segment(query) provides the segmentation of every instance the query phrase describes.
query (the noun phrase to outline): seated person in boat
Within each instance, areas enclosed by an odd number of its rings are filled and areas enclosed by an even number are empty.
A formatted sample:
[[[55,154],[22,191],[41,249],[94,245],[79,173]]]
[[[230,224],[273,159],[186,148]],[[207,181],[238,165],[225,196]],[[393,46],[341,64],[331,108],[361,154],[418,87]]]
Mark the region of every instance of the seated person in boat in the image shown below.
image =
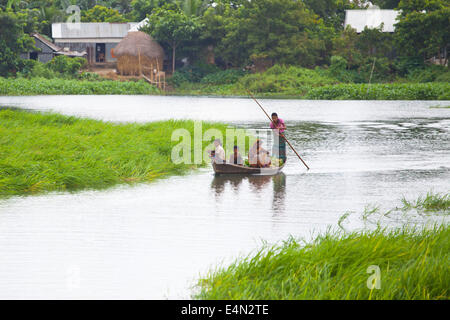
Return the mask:
[[[210,151],[210,158],[214,160],[217,163],[221,163],[221,164],[225,163],[225,158],[226,160],[225,153],[225,152],[222,146],[221,140],[219,139],[217,139],[214,141],[215,149],[214,151]]]
[[[286,129],[286,125],[282,119],[278,117],[277,113],[272,113],[271,118],[272,116],[272,121],[270,124],[270,128],[272,129],[274,136],[274,143],[272,148],[272,152],[273,156],[279,159],[284,163],[287,159],[286,154],[286,142],[283,135]]]
[[[243,165],[244,163],[243,159],[240,154],[238,146],[235,145],[233,154],[231,154],[229,159],[229,163],[237,165]]]
[[[258,138],[257,140],[249,151],[249,161],[250,167],[262,168],[266,167],[270,167],[271,163],[269,152],[262,147],[261,142]]]

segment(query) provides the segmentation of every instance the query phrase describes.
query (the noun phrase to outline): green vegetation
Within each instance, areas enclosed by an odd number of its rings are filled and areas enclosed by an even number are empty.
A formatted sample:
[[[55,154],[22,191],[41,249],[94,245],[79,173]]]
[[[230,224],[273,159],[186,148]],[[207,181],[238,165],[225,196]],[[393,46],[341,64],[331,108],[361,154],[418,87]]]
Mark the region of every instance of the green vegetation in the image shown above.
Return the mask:
[[[434,212],[441,211],[447,214],[450,214],[450,193],[442,195],[438,193],[428,192],[425,197],[420,197],[414,201],[410,201],[404,198],[402,200],[403,206],[402,210],[406,211],[408,210],[415,209],[419,211],[430,212]]]
[[[306,94],[305,98],[310,99],[344,99],[367,100],[450,100],[450,83],[394,83],[392,84],[374,84],[370,85],[366,84],[342,84],[331,86],[325,86],[313,89]]]
[[[301,67],[276,65],[263,73],[249,74],[242,73],[231,81],[220,82],[220,77],[216,77],[217,73],[206,74],[200,79],[189,81],[195,73],[188,73],[191,77],[184,76],[184,71],[176,72],[178,81],[172,83],[177,85],[175,93],[180,94],[207,95],[225,95],[243,96],[247,95],[247,89],[261,97],[291,97],[309,99],[391,100],[450,100],[450,82],[406,83],[387,83],[365,84],[343,83],[332,76],[333,70],[306,69]],[[215,81],[208,80],[215,77]]]
[[[183,128],[193,134],[194,123],[190,121],[165,121],[146,124],[117,124],[52,114],[33,113],[10,109],[0,109],[0,196],[31,194],[47,191],[76,190],[87,188],[102,188],[121,183],[129,183],[154,180],[155,178],[184,173],[196,166],[187,164],[176,164],[171,161],[172,148],[179,141],[171,142],[171,134],[174,129]],[[227,127],[222,124],[203,124],[203,129],[214,128],[224,131]]]
[[[51,79],[39,78],[27,79],[23,78],[9,79],[0,77],[0,95],[38,95],[69,94],[73,95],[84,94],[155,94],[160,93],[158,89],[142,80],[135,82],[130,81],[126,82],[108,80],[100,81],[61,79],[57,78]]]
[[[389,231],[378,229],[374,231],[347,233],[330,231],[317,237],[314,241],[305,244],[292,238],[280,245],[264,247],[255,253],[236,261],[229,266],[211,272],[207,277],[199,282],[199,291],[195,297],[199,299],[371,299],[449,299],[450,278],[448,276],[448,262],[450,258],[450,228],[446,225],[429,230],[404,229]],[[370,290],[367,286],[368,277],[367,268],[372,265],[379,266],[381,273],[381,288]]]
[[[207,276],[199,281],[195,297],[201,299],[363,299],[449,299],[450,278],[448,276],[448,261],[450,257],[450,227],[446,224],[431,229],[408,227],[389,230],[378,227],[373,231],[345,232],[342,224],[353,212],[346,212],[340,218],[337,225],[342,229],[338,231],[329,230],[325,233],[319,235],[311,242],[290,238],[283,243],[270,246],[265,245],[255,253],[238,259],[228,266],[211,270]],[[430,193],[413,201],[401,199],[402,205],[386,212],[385,217],[396,211],[407,212],[414,210],[434,215],[442,213],[446,214],[450,213],[450,194]],[[368,277],[367,268],[372,265],[379,266],[381,273],[381,285],[379,289],[370,290],[367,286]],[[379,206],[367,206],[362,215],[363,220],[380,211]]]
[[[261,0],[257,1],[157,0],[103,0],[95,2],[82,0],[79,4],[81,21],[140,21],[148,16],[150,24],[140,30],[148,33],[162,45],[175,73],[167,78],[171,94],[208,95],[246,95],[248,89],[259,96],[319,99],[448,99],[450,77],[448,58],[449,33],[445,32],[450,16],[450,6],[448,1],[377,0],[371,1],[385,9],[401,9],[395,33],[383,32],[381,27],[371,29],[366,27],[360,34],[349,26],[344,29],[345,10],[367,8],[369,2],[346,0]],[[30,33],[39,32],[47,37],[51,37],[51,22],[66,21],[74,13],[67,13],[58,1],[24,1],[0,0],[0,66],[0,77],[53,78],[96,80],[94,75],[81,73],[80,60],[57,57],[50,63],[44,64],[19,58],[22,52],[40,51],[34,47]],[[374,84],[370,89],[362,84]]]

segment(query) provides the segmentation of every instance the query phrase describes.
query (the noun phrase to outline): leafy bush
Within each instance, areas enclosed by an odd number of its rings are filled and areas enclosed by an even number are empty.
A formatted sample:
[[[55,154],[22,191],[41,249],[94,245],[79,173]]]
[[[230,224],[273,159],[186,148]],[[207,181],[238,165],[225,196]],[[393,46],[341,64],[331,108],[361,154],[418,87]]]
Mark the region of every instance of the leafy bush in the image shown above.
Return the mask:
[[[175,71],[170,78],[167,79],[167,82],[171,85],[175,87],[179,87],[180,86],[184,83],[186,83],[190,82],[189,80],[189,76],[186,72],[180,71]]]
[[[230,69],[222,71],[221,71],[207,75],[201,79],[201,83],[213,85],[227,84],[231,84],[235,83],[242,77],[246,74],[246,72],[242,70]]]
[[[180,86],[183,83],[188,82],[195,83],[200,82],[202,78],[209,74],[220,72],[220,68],[215,65],[202,63],[195,63],[197,64],[190,65],[182,68],[178,70],[173,73],[172,77],[166,81],[176,87]]]
[[[338,83],[336,79],[322,75],[315,70],[292,66],[286,66],[276,65],[262,73],[251,74],[243,77],[238,81],[238,85],[253,92],[262,93],[300,94],[304,93],[312,87],[327,85]]]
[[[107,80],[99,76],[99,74],[91,72],[82,72],[78,75],[78,79],[82,80],[95,81],[100,81]]]
[[[63,75],[76,76],[80,70],[82,68],[86,67],[87,63],[86,59],[79,57],[75,58],[71,58],[63,55],[59,55],[54,58],[48,62],[48,66],[50,69]]]
[[[415,69],[408,73],[407,78],[408,81],[421,83],[438,81],[441,82],[448,82],[450,77],[448,67],[436,65],[431,65],[424,68],[419,68]]]

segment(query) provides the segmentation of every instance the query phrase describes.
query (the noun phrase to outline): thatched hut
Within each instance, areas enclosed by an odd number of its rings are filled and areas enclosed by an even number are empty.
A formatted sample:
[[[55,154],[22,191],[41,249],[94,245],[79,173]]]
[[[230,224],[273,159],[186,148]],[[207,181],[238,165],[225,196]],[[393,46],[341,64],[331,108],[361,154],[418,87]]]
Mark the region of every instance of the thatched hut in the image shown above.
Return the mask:
[[[163,67],[164,53],[163,48],[146,33],[139,31],[128,32],[128,34],[114,49],[113,53],[117,60],[117,69],[119,74],[124,75],[137,75],[144,74],[149,75],[155,68],[157,72],[162,71]]]

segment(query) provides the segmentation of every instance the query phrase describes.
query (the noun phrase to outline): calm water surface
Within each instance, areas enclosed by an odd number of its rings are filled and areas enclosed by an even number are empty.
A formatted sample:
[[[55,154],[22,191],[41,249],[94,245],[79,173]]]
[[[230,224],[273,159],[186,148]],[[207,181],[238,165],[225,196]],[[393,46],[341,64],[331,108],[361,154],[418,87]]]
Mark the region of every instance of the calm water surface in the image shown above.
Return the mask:
[[[0,201],[0,298],[190,298],[192,283],[210,267],[254,250],[265,240],[271,243],[283,240],[292,235],[309,239],[316,233],[336,226],[339,219],[345,212],[352,212],[343,225],[348,231],[374,226],[360,216],[367,204],[379,205],[382,210],[395,207],[402,196],[413,199],[429,191],[450,192],[450,109],[429,107],[450,105],[449,101],[334,101],[262,100],[269,112],[276,111],[287,122],[289,138],[311,168],[308,172],[291,152],[283,174],[272,177],[215,177],[209,167],[185,176],[171,178],[152,183],[118,187],[101,191],[86,191],[74,193],[54,193],[38,196],[16,197]],[[0,104],[35,110],[56,112],[110,121],[144,122],[172,118],[223,121],[245,128],[264,128],[268,125],[258,107],[250,99],[128,96],[46,96],[42,97],[0,97]],[[405,223],[404,217],[395,214],[382,222],[389,227]],[[426,218],[416,215],[414,221],[422,223],[439,221],[443,218]]]

